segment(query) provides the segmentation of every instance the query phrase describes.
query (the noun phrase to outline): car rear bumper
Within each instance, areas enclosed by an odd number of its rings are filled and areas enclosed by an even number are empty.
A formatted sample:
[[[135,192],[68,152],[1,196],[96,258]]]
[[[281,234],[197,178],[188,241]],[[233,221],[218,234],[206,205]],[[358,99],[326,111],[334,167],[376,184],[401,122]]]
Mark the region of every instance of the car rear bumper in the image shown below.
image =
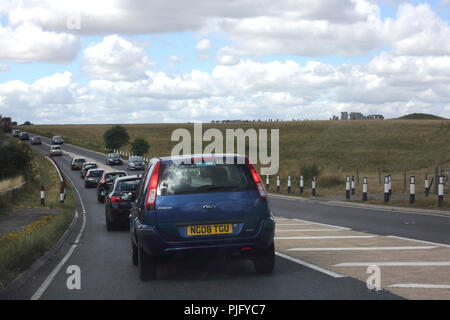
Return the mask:
[[[169,255],[181,253],[207,252],[216,253],[219,251],[222,253],[231,253],[248,249],[249,251],[267,248],[274,242],[275,222],[271,216],[262,222],[262,226],[257,234],[251,237],[246,237],[238,236],[234,238],[213,239],[193,241],[177,242],[167,242],[160,234],[157,227],[146,225],[138,225],[136,229],[136,234],[139,244],[146,254],[153,255]]]

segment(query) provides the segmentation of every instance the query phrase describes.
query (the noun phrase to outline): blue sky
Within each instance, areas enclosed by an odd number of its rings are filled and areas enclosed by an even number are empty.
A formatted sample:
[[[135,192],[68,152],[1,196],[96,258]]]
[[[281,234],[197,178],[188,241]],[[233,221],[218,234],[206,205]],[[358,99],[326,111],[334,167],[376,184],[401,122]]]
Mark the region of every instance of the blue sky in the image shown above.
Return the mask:
[[[262,5],[252,0],[240,3],[211,0],[206,7],[203,1],[160,3],[157,7],[140,0],[131,8],[122,0],[102,2],[53,2],[49,0],[40,2],[8,0],[0,8],[0,44],[3,50],[0,54],[0,114],[10,113],[20,121],[71,123],[90,122],[94,113],[104,123],[126,120],[130,122],[161,122],[207,121],[219,118],[307,118],[326,119],[345,110],[384,114],[389,118],[412,112],[429,112],[450,118],[450,101],[446,79],[450,65],[450,0],[419,1],[319,0],[313,4],[305,0],[299,0],[301,5],[282,0],[276,5]],[[74,11],[80,12],[81,30],[69,30],[65,22]],[[75,108],[81,113],[68,117],[59,110]],[[109,108],[126,115],[102,117]],[[210,41],[206,48],[198,49],[199,41]]]

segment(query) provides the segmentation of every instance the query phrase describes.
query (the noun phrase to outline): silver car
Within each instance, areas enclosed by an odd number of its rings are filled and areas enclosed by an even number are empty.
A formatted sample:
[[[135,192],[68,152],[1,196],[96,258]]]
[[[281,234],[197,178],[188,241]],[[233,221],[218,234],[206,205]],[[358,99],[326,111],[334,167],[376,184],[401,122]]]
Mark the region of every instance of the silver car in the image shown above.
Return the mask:
[[[52,145],[50,148],[50,155],[55,156],[59,155],[60,157],[62,154],[62,150],[60,146],[58,145]]]

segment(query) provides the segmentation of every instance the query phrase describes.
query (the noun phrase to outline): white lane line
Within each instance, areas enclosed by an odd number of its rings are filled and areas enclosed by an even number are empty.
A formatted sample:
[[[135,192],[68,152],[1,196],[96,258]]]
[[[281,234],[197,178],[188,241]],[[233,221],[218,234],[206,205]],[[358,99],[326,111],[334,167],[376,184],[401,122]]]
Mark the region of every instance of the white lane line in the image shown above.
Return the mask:
[[[305,232],[309,231],[322,232],[339,232],[344,230],[338,229],[297,229],[295,230],[276,230],[276,232]]]
[[[323,202],[324,205],[332,206],[336,206],[354,208],[367,210],[380,211],[384,211],[394,213],[402,213],[411,214],[426,215],[442,217],[446,218],[450,218],[450,215],[446,214],[442,214],[431,212],[416,212],[404,210],[400,209],[402,207],[389,209],[390,208],[384,208],[364,206],[355,205],[347,204],[335,203],[332,201],[326,201],[328,202]]]
[[[373,238],[377,236],[295,236],[293,237],[275,237],[275,240],[294,240],[313,239],[348,239],[367,238]]]
[[[277,226],[301,226],[312,225],[311,223],[276,223]]]
[[[434,284],[420,284],[410,283],[407,283],[403,284],[397,284],[389,285],[388,287],[407,288],[416,288],[435,289],[450,289],[450,285]]]
[[[439,243],[427,241],[415,239],[390,235],[386,237],[392,238],[404,240],[407,240],[421,243],[434,245],[444,247],[450,248],[450,245]]]
[[[61,260],[58,264],[47,277],[30,299],[31,300],[39,300],[58,273],[71,256],[78,245],[81,237],[84,231],[86,223],[86,213],[82,198],[81,197],[79,192],[76,187],[73,183],[70,178],[69,178],[79,197],[82,206],[83,212],[82,216],[83,220],[82,226],[74,243],[66,254]],[[76,211],[76,216],[78,214]]]
[[[305,266],[309,268],[320,272],[326,274],[335,278],[342,278],[347,277],[343,275],[326,269],[310,263],[304,261],[276,251],[275,253],[276,255],[296,263]]]
[[[311,223],[318,225],[332,227],[344,230],[351,230],[351,228],[344,227],[333,225],[328,224],[320,223],[304,220],[298,219],[294,219],[297,221]]]
[[[389,250],[425,250],[437,248],[437,246],[404,246],[402,247],[328,247],[306,248],[292,248],[286,250],[288,251],[366,251]]]
[[[333,265],[333,266],[338,267],[365,267],[373,265],[382,266],[450,266],[450,261],[442,261],[440,262],[360,262],[342,263]]]

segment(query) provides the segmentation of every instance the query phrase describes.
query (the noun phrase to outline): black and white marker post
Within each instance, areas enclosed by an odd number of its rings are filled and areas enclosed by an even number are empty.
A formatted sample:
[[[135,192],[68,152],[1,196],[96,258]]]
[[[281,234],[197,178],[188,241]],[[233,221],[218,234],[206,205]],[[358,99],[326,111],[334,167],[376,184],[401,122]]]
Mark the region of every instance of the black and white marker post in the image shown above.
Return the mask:
[[[409,203],[412,204],[414,204],[415,200],[415,178],[416,177],[412,176],[410,178],[410,199]]]
[[[41,205],[45,205],[45,195],[44,184],[43,186],[42,184],[41,189],[40,195]]]
[[[439,176],[438,193],[438,206],[441,207],[443,203],[444,191],[444,176],[440,175],[442,176]]]
[[[428,196],[429,194],[429,183],[428,174],[425,174],[425,196]]]
[[[316,178],[314,175],[312,182],[312,196],[315,196],[316,194]]]
[[[300,176],[300,194],[304,193],[303,192],[304,186],[304,180],[303,176]]]
[[[354,195],[355,195],[355,178],[356,177],[352,176],[351,187],[351,194]]]
[[[288,193],[292,192],[291,191],[291,176],[288,176],[288,183],[287,181],[288,185]]]
[[[389,202],[389,177],[387,176],[385,176],[384,181],[384,203]]]
[[[60,198],[60,202],[63,203],[64,203],[65,197],[65,186],[64,182],[61,182]]]
[[[280,191],[280,178],[281,177],[277,176],[277,191]]]
[[[346,190],[345,197],[346,199],[350,199],[350,177],[348,176],[346,176]]]
[[[270,189],[269,188],[269,175],[266,175],[266,190]]]
[[[389,198],[392,194],[392,178],[390,174],[388,176],[389,192]]]
[[[363,188],[362,199],[363,201],[367,201],[368,197],[367,198],[368,186],[368,181],[367,177],[364,177],[363,180]]]

